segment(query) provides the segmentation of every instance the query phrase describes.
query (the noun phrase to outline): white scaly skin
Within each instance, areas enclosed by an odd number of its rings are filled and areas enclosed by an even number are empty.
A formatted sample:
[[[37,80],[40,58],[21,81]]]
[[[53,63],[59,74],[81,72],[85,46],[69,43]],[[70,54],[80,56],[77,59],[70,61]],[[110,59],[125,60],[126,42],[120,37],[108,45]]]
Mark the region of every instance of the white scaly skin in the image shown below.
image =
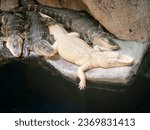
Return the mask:
[[[133,59],[132,57],[120,54],[117,52],[109,51],[101,52],[97,46],[93,48],[88,45],[87,44],[87,43],[78,37],[80,36],[79,34],[75,32],[67,33],[67,31],[59,24],[55,24],[51,26],[49,26],[49,30],[50,32],[54,37],[56,41],[55,42],[53,46],[53,48],[57,51],[54,53],[59,53],[60,56],[66,60],[70,62],[79,66],[78,71],[78,75],[80,80],[79,87],[80,89],[84,89],[86,86],[86,79],[85,74],[84,72],[90,69],[98,67],[105,68],[117,67],[131,65],[133,64]]]

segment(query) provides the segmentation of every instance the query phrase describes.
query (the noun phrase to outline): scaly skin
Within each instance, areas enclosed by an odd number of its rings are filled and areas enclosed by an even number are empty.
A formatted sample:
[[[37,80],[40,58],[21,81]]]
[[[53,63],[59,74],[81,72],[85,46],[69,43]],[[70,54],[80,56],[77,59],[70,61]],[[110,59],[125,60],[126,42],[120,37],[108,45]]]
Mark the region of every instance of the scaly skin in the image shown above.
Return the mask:
[[[41,18],[41,17],[37,12],[33,11],[27,11],[27,15],[29,27],[29,36],[30,42],[26,44],[30,44],[24,46],[28,46],[28,51],[31,50],[35,51],[39,56],[44,56],[46,58],[51,57],[52,54],[53,56],[54,51],[50,43],[53,43],[52,38],[49,34],[48,28],[46,28],[46,26],[42,23]]]
[[[99,25],[99,22],[95,20],[88,14],[84,12],[72,10],[70,9],[61,8],[57,8],[42,6],[38,6],[37,9],[38,11],[50,16],[50,17],[54,18],[57,22],[61,23],[66,26],[65,27],[66,29],[70,29],[73,31],[80,33],[82,39],[83,39],[88,43],[93,43],[93,45],[99,45],[101,50],[115,50],[119,48],[118,44],[115,43],[104,31],[104,29],[100,23]]]
[[[86,42],[79,38],[79,34],[75,32],[69,33],[60,25],[58,24],[56,24],[48,27],[50,32],[54,37],[56,41],[55,42],[53,46],[53,47],[60,56],[66,60],[70,62],[79,66],[78,71],[78,75],[80,79],[79,87],[80,89],[84,89],[86,86],[86,78],[84,72],[88,70],[96,67],[107,68],[117,67],[131,65],[133,64],[133,59],[132,57],[120,54],[118,52],[108,51],[103,51],[105,52],[100,51],[98,47],[96,46],[93,48],[88,45],[87,44]]]
[[[24,27],[23,23],[24,23],[22,18],[22,14],[17,13],[15,14],[9,13],[5,13],[2,17],[2,25],[1,30],[4,37],[4,39],[2,40],[6,41],[6,47],[9,49],[13,56],[18,57],[20,57],[22,53],[22,49],[23,43],[22,34],[24,30],[24,28],[22,27]]]

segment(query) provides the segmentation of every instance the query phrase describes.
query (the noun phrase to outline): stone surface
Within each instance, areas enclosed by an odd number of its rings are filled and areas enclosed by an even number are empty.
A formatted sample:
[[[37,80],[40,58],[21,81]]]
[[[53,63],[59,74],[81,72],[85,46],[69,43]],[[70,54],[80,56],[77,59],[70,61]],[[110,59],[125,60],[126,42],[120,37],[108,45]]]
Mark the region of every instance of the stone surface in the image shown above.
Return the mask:
[[[17,0],[0,0],[0,11],[7,11],[16,7],[19,5],[19,1]]]

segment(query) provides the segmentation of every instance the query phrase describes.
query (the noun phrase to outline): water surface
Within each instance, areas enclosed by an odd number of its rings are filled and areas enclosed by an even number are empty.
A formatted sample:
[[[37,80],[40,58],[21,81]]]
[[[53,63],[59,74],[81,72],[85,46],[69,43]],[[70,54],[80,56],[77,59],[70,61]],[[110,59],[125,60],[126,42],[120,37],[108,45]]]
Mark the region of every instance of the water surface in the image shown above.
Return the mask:
[[[124,91],[111,91],[100,89],[93,88],[89,88],[84,91],[80,91],[77,86],[58,75],[53,75],[49,72],[39,67],[35,67],[18,62],[17,63],[7,64],[0,68],[0,112],[51,112],[109,112],[150,112],[150,71],[142,75],[130,86]],[[105,87],[102,84],[101,87]]]

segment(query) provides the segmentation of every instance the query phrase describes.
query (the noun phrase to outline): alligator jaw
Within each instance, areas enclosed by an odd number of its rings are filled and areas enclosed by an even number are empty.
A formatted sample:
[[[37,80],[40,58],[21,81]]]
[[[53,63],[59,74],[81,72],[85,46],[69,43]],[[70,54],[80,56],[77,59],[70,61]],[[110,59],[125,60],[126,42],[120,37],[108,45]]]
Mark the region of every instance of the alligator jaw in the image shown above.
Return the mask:
[[[10,35],[7,39],[6,46],[10,51],[14,57],[20,57],[22,53],[23,40],[22,39],[19,35],[14,34]]]

